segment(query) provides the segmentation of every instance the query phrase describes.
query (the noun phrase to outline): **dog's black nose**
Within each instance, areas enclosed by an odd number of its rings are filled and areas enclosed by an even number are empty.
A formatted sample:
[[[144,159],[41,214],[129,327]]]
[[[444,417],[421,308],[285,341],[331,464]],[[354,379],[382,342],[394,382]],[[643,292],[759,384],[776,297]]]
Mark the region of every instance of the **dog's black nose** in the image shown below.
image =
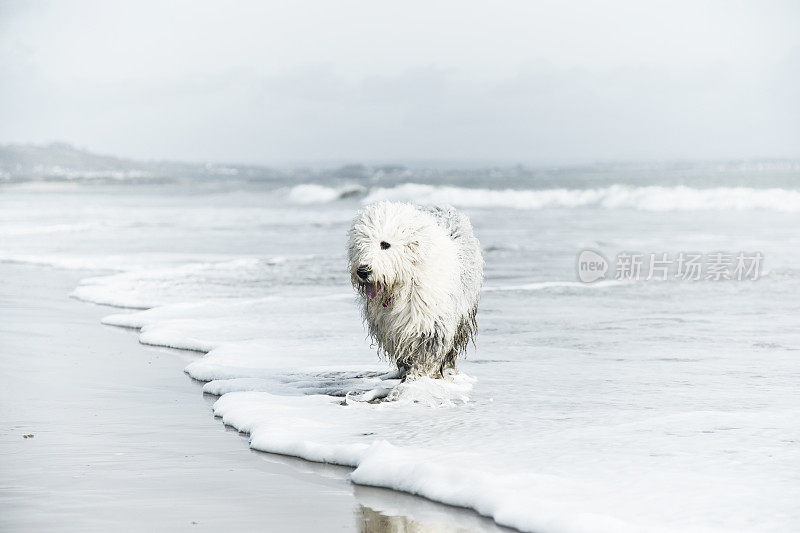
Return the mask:
[[[360,265],[357,269],[357,274],[361,279],[366,280],[372,272],[370,267],[367,265]]]

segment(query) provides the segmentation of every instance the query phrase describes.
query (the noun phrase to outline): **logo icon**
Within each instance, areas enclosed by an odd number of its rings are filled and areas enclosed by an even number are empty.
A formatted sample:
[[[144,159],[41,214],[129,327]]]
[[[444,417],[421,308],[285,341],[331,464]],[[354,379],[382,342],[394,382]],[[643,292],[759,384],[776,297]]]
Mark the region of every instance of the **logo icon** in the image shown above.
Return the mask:
[[[592,250],[584,250],[579,254],[577,264],[577,271],[579,280],[585,283],[590,283],[602,279],[604,279],[609,267],[608,261],[599,253]]]

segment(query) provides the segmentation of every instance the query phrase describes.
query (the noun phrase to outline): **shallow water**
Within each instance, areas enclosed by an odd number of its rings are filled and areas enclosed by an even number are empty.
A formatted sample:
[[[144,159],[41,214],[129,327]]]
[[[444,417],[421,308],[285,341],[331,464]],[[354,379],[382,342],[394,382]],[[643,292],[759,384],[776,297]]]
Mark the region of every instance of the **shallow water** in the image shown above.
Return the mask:
[[[214,407],[225,422],[250,433],[253,448],[353,466],[354,482],[389,487],[476,509],[500,523],[531,531],[718,530],[790,531],[800,527],[800,403],[797,318],[800,310],[800,191],[754,175],[734,180],[747,189],[723,188],[719,176],[706,185],[664,184],[659,175],[622,186],[607,178],[588,189],[584,177],[560,177],[561,193],[508,181],[491,194],[434,182],[419,187],[403,185],[265,186],[233,182],[193,187],[182,184],[5,188],[0,199],[0,260],[108,269],[108,275],[82,281],[73,295],[89,301],[150,310],[139,312],[122,310],[103,320],[108,324],[142,327],[141,342],[211,352],[186,368],[189,375],[208,382],[205,391],[225,394]],[[366,339],[348,282],[344,256],[345,230],[361,203],[384,197],[416,201],[447,200],[468,212],[485,252],[486,282],[480,306],[478,343],[459,367],[464,375],[456,384],[426,383],[399,386],[397,401],[375,404],[342,399],[341,394],[397,385]],[[759,280],[648,280],[580,284],[576,271],[577,255],[584,249],[597,250],[612,262],[618,253],[761,253],[764,257]]]

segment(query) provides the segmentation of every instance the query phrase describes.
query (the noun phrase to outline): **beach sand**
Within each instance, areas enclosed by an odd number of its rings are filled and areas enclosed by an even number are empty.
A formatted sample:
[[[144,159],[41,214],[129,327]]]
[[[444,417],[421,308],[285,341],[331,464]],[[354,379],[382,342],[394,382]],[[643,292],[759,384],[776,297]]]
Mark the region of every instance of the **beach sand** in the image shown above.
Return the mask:
[[[3,263],[0,267],[0,364],[2,368],[0,447],[0,531],[227,531],[509,531],[472,512],[388,490],[356,486],[347,480],[350,469],[250,451],[246,439],[211,417],[212,397],[202,395],[201,385],[182,373],[184,366],[200,354],[139,345],[134,331],[100,325],[99,320],[113,309],[84,303],[66,297],[80,279],[89,273]]]

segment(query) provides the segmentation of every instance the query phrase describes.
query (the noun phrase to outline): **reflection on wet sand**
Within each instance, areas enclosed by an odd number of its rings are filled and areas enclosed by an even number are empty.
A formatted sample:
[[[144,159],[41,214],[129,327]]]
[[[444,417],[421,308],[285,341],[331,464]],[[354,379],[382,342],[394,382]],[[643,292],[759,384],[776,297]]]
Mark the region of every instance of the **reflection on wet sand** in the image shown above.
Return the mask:
[[[450,532],[457,532],[468,531],[461,528],[439,523],[433,524],[429,524],[418,522],[406,516],[387,516],[368,507],[360,506],[359,513],[359,531],[363,533],[413,533]]]
[[[476,533],[480,532],[501,533],[511,533],[515,530],[499,526],[492,520],[482,516],[472,510],[440,504],[420,497],[387,489],[354,485],[354,494],[360,506],[356,511],[357,530],[361,533]]]

